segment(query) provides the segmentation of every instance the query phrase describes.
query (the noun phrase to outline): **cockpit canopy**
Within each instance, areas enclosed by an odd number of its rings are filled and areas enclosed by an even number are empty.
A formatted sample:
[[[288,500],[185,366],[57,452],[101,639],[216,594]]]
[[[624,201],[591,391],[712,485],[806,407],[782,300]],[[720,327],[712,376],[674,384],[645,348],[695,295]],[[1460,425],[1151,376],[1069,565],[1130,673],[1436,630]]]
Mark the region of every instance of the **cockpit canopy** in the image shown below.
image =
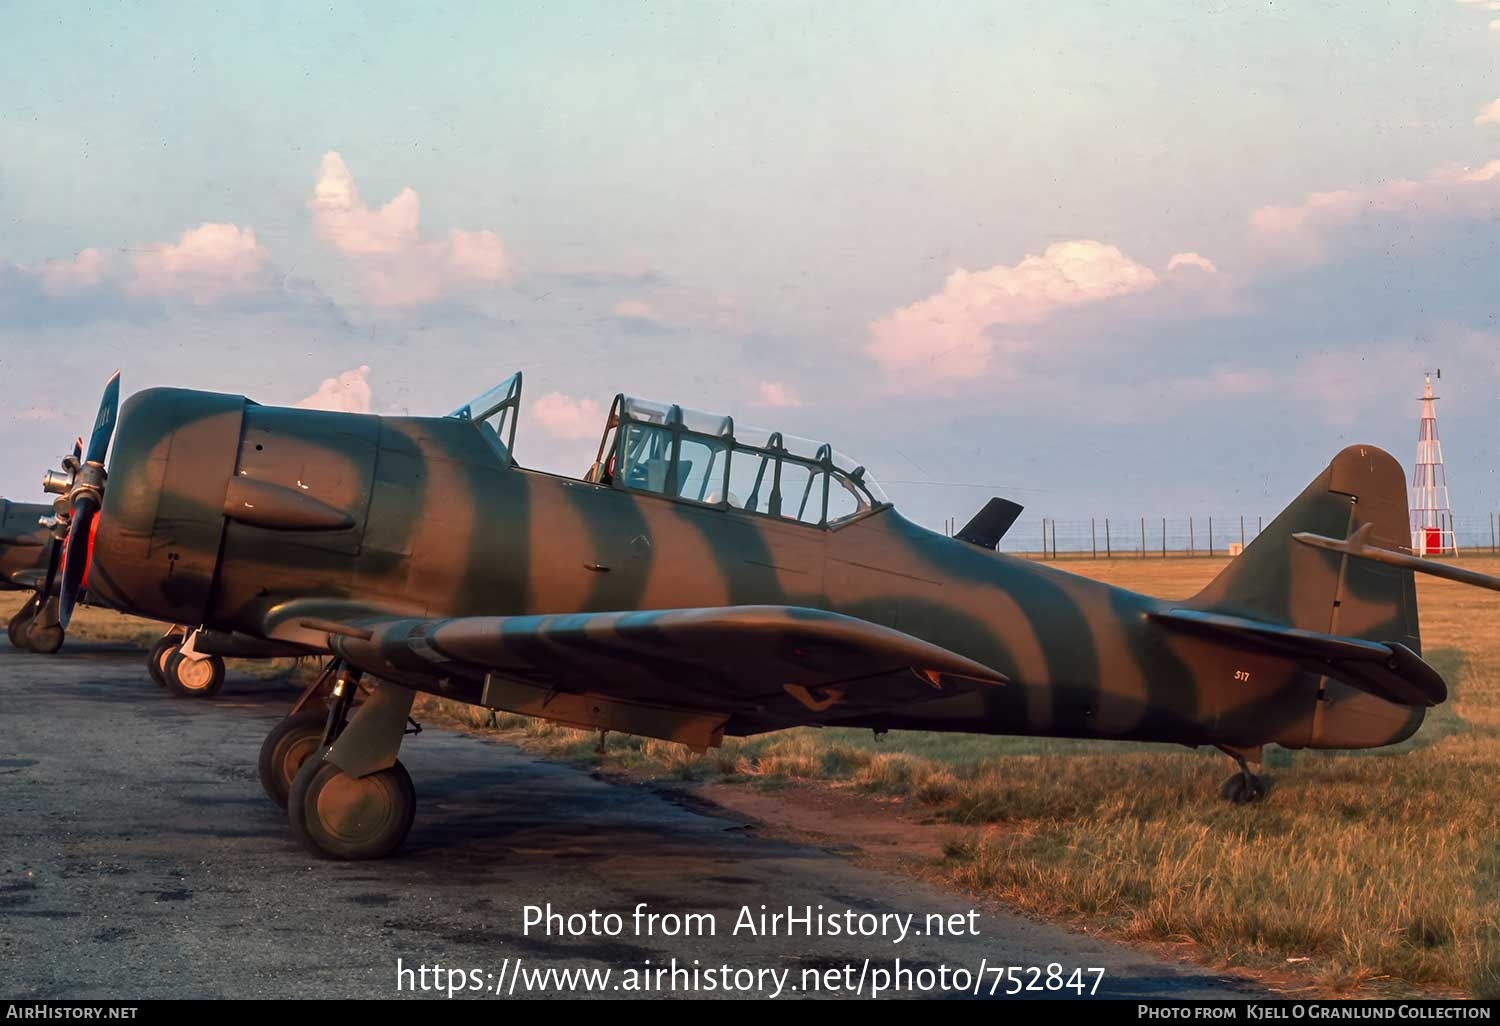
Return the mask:
[[[836,525],[890,502],[864,468],[826,444],[756,428],[735,425],[732,418],[620,395],[614,400],[590,480],[629,490],[652,493],[705,506],[726,508],[818,526]]]
[[[474,422],[486,440],[492,445],[507,464],[511,463],[522,384],[522,372],[517,372],[473,400],[450,413],[448,417]]]

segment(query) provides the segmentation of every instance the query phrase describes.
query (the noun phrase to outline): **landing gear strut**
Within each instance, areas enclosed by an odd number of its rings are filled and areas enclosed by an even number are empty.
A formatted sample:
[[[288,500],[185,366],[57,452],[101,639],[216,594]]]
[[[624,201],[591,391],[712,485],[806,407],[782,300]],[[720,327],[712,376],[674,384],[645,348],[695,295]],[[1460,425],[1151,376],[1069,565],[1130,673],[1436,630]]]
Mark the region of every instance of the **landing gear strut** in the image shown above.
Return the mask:
[[[1257,765],[1260,763],[1261,749],[1242,750],[1225,746],[1216,746],[1236,761],[1240,771],[1230,777],[1220,787],[1220,797],[1237,805],[1258,803],[1264,799],[1271,789],[1269,777],[1252,772],[1247,755],[1252,756]]]
[[[279,807],[286,808],[291,784],[304,762],[323,747],[328,733],[330,716],[322,701],[314,700],[332,695],[342,679],[350,682],[345,685],[351,693],[357,686],[351,678],[340,677],[341,662],[334,658],[325,668],[311,687],[307,689],[292,709],[270,732],[263,743],[259,757],[259,778],[266,793]],[[346,711],[339,719],[338,729],[342,729]]]
[[[396,756],[407,727],[414,692],[387,682],[377,686],[346,726],[343,722],[353,698],[358,674],[350,674],[335,683],[334,699],[325,728],[324,748],[305,760],[289,788],[287,811],[293,833],[306,848],[327,859],[366,860],[387,857],[401,845],[412,825],[415,812],[415,794],[409,774]]]

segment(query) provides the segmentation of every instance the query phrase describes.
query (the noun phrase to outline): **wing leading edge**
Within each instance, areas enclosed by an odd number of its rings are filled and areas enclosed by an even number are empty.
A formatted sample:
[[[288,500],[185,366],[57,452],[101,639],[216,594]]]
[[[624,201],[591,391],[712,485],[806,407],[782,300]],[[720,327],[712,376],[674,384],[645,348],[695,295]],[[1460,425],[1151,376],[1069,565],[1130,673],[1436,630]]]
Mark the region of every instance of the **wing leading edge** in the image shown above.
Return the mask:
[[[1002,673],[950,650],[896,630],[842,614],[801,607],[755,606],[452,619],[380,618],[352,620],[346,632],[329,632],[330,648],[368,673],[415,683],[457,677],[483,682],[481,704],[597,727],[606,705],[616,711],[611,728],[677,740],[714,744],[730,716],[738,714],[769,723],[832,723],[886,709],[1008,682]],[[677,721],[685,718],[696,725],[690,730]]]

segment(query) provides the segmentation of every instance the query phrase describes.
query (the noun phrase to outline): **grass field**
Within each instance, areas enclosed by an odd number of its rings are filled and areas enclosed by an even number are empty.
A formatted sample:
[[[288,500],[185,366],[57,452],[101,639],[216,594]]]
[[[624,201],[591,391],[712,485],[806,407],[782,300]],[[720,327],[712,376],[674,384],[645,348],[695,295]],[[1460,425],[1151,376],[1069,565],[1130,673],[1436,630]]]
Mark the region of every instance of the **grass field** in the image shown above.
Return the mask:
[[[477,730],[498,730],[549,753],[636,776],[725,781],[772,788],[794,779],[829,789],[892,797],[948,823],[943,860],[923,870],[950,883],[1027,910],[1137,940],[1183,942],[1204,963],[1298,976],[1321,991],[1371,984],[1384,989],[1449,991],[1500,998],[1500,617],[1500,595],[1419,577],[1424,651],[1450,682],[1452,697],[1411,740],[1395,748],[1367,753],[1271,752],[1266,761],[1276,785],[1266,804],[1232,807],[1215,797],[1232,764],[1220,755],[1160,746],[894,732],[877,744],[868,731],[801,729],[727,744],[700,757],[676,744],[612,735],[602,756],[594,753],[597,735],[461,706],[427,711]],[[1202,559],[1071,561],[1064,568],[1139,591],[1177,598],[1197,591],[1226,561]],[[81,633],[145,639],[154,635],[111,613],[88,610],[79,623]],[[1500,559],[1475,557],[1463,564],[1500,574]]]

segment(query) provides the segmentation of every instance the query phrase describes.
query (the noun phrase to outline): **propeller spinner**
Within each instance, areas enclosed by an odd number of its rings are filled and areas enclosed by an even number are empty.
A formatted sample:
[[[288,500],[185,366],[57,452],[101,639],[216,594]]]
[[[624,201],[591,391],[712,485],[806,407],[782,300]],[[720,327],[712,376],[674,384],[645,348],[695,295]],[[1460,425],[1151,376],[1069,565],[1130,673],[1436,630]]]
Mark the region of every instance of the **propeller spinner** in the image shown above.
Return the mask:
[[[64,462],[63,471],[48,471],[42,486],[47,492],[61,496],[54,528],[55,541],[45,594],[50,594],[51,585],[58,573],[59,551],[61,547],[61,585],[59,593],[58,622],[65,629],[87,578],[95,520],[101,507],[106,476],[105,461],[118,413],[121,375],[117,370],[106,385],[92,433],[86,447]]]

